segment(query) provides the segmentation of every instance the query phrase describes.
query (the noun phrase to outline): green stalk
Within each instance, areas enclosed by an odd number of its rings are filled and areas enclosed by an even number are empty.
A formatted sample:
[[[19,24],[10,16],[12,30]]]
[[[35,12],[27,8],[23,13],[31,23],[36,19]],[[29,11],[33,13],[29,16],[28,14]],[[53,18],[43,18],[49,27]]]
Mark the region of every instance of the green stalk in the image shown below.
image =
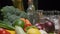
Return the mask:
[[[0,24],[0,28],[5,28],[10,30],[14,30],[14,27],[10,25],[3,23],[5,24],[1,23]]]

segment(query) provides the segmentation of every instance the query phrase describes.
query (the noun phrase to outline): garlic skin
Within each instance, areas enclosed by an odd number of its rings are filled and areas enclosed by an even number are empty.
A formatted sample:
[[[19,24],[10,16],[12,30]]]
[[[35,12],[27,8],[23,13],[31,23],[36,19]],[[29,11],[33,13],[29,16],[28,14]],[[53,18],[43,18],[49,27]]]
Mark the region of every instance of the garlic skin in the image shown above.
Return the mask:
[[[38,30],[42,33],[40,34],[49,34],[47,32],[43,30]]]

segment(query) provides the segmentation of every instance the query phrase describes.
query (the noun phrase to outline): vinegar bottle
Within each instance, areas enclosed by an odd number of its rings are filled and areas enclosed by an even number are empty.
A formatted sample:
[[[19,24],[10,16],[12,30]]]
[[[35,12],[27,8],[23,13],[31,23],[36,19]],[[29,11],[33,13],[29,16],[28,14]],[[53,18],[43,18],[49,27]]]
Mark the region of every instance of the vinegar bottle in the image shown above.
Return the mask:
[[[35,11],[35,7],[33,3],[33,0],[28,0],[28,4],[27,13],[30,19],[31,23],[34,24],[32,22],[34,22],[33,15],[33,14]]]

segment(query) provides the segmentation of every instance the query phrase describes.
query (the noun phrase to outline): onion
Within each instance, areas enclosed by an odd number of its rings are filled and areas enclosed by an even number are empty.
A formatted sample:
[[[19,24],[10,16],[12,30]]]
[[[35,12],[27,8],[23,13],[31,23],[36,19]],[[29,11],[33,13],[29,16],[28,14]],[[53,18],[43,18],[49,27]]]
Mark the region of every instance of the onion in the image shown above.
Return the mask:
[[[45,24],[45,28],[46,32],[54,32],[55,28],[54,23],[50,21],[46,21]]]
[[[44,28],[44,24],[36,23],[35,26],[40,30],[42,30]]]

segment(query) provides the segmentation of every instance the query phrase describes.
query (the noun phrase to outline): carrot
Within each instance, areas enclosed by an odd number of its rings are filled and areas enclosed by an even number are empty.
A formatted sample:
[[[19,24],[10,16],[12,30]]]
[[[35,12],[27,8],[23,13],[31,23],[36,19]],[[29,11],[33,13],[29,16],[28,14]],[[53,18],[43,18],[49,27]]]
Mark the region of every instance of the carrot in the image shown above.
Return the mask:
[[[26,27],[31,26],[32,26],[32,25],[29,20],[24,18],[19,18],[24,21],[25,25],[23,29],[24,29],[25,33],[26,31]]]
[[[31,24],[29,20],[24,18],[19,18],[25,22],[25,24]]]
[[[28,19],[27,20],[26,18],[25,23],[28,24],[32,25]]]
[[[25,18],[19,18],[22,20],[25,22]]]

